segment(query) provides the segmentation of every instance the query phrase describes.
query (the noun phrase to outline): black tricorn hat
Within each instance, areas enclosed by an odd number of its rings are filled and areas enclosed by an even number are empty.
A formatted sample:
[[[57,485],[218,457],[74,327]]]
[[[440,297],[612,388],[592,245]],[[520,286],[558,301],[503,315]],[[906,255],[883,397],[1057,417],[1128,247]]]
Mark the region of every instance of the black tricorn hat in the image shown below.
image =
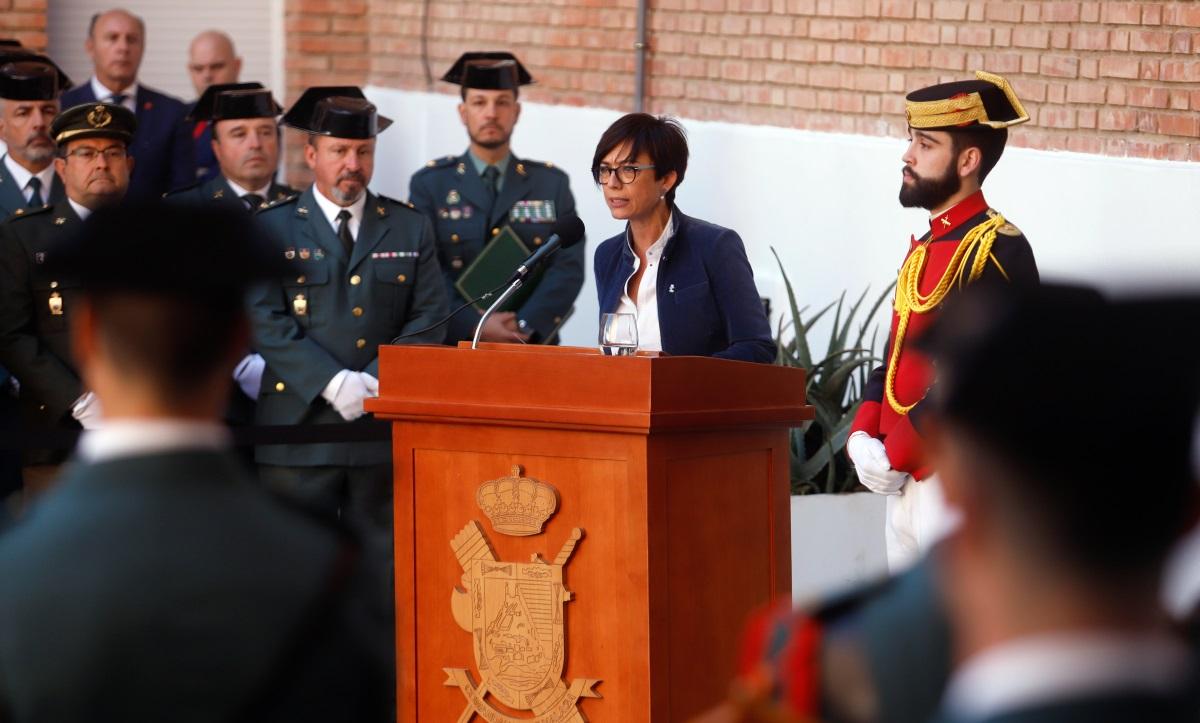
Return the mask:
[[[47,255],[46,270],[76,278],[85,292],[125,292],[191,300],[198,304],[241,305],[243,289],[259,280],[283,274],[289,268],[282,252],[259,231],[252,217],[240,210],[213,206],[197,207],[172,205],[156,199],[144,201],[130,201],[96,210],[75,233]]]
[[[910,128],[931,130],[951,130],[975,127],[998,129],[1026,122],[1029,117],[1008,81],[1003,77],[983,71],[975,71],[976,79],[939,84],[914,91],[906,96],[906,116]]]
[[[63,111],[51,122],[50,134],[55,143],[60,145],[73,140],[94,137],[106,137],[121,140],[128,145],[132,140],[137,124],[135,114],[123,106],[110,103],[97,102],[78,105]]]
[[[9,38],[0,38],[0,48],[19,48],[23,47],[20,41],[15,39]]]
[[[469,88],[484,90],[516,90],[521,86],[531,84],[534,80],[526,69],[512,53],[500,51],[465,52],[442,78],[443,81]]]
[[[210,85],[197,101],[187,118],[191,121],[213,121],[258,118],[274,118],[282,113],[282,108],[273,99],[270,92],[262,84],[255,82],[218,84]]]
[[[29,52],[23,49],[0,46],[0,98],[12,100],[54,100],[65,90],[71,87],[71,79],[51,60],[45,56]]]
[[[359,88],[354,86],[324,86],[308,88],[283,116],[282,123],[289,127],[309,133],[349,139],[366,139],[374,137],[392,124],[392,120],[377,113],[376,106],[369,102]]]

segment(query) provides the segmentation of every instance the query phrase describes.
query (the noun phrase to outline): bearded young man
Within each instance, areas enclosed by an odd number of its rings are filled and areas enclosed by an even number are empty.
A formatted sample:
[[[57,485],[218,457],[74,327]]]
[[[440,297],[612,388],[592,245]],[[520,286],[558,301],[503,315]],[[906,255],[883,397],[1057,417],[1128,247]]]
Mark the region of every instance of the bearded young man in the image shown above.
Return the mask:
[[[940,482],[926,459],[921,430],[926,395],[933,381],[933,369],[926,356],[911,346],[933,322],[946,300],[969,284],[1021,285],[1038,283],[1039,278],[1031,247],[1023,234],[985,201],[981,186],[1003,153],[1009,126],[1026,122],[1029,118],[1008,82],[999,76],[977,70],[976,79],[936,85],[910,93],[905,100],[910,142],[903,156],[901,205],[930,211],[930,230],[919,239],[913,237],[899,274],[885,362],[871,373],[846,449],[865,487],[888,496],[885,535],[889,566],[894,572],[909,565],[954,524],[954,515],[943,503]]]

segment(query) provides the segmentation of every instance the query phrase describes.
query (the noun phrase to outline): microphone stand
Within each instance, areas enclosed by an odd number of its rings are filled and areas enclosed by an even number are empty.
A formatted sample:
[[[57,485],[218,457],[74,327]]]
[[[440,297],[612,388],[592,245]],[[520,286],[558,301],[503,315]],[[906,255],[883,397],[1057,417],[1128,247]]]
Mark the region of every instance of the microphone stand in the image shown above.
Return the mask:
[[[508,287],[485,312],[482,316],[475,330],[471,348],[473,350],[477,348],[483,325],[489,317],[495,310],[512,296],[523,284],[523,278],[517,277]]]

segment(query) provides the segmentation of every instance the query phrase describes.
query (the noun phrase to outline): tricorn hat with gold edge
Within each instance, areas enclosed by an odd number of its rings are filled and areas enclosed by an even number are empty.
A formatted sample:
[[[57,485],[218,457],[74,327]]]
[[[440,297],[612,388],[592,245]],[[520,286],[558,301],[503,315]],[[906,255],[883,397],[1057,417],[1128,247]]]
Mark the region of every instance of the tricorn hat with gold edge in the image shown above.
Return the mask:
[[[982,71],[975,71],[976,79],[939,84],[912,92],[906,96],[906,117],[910,128],[932,130],[952,130],[979,127],[999,129],[1026,122],[1029,117],[1008,81],[1003,77]]]

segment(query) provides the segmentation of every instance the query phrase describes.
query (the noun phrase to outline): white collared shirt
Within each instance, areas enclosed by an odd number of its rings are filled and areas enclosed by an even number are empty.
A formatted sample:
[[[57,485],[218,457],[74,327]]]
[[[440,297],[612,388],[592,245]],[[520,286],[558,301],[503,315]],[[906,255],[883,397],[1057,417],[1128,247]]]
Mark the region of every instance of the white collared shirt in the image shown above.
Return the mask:
[[[357,240],[358,232],[361,225],[367,194],[365,190],[353,204],[347,207],[340,206],[323,195],[321,191],[313,184],[313,194],[321,211],[328,221],[336,234],[339,226],[337,219],[338,213],[343,210],[350,210],[351,217],[348,223],[350,232],[353,239]]]
[[[231,446],[231,438],[227,428],[216,422],[169,418],[137,419],[121,418],[106,421],[102,427],[86,431],[81,436],[76,450],[79,457],[88,462],[99,462],[119,458],[191,450],[222,450]]]
[[[43,202],[48,204],[51,185],[55,174],[54,164],[50,163],[46,168],[36,174],[32,173],[18,163],[10,155],[5,154],[3,160],[13,179],[20,189],[27,204],[32,196],[32,190],[28,185],[30,180],[35,176],[41,180],[41,194]]]
[[[628,289],[629,283],[640,267],[641,260],[633,250],[632,237],[627,229],[626,236],[627,243],[634,257],[633,268],[625,283],[621,300],[615,312],[633,314],[637,317],[638,349],[646,351],[662,351],[662,346],[657,303],[657,276],[664,249],[674,232],[674,215],[673,210],[661,235],[646,252],[647,265],[639,284],[636,302],[629,296]]]
[[[94,76],[90,80],[90,85],[93,93],[97,100],[104,102],[111,102],[111,99],[116,93],[103,84]],[[135,82],[120,92],[126,96],[122,104],[126,108],[132,112],[136,113],[136,101],[139,83]]]
[[[981,719],[1065,700],[1110,692],[1168,692],[1182,684],[1188,674],[1189,658],[1187,649],[1175,640],[1164,635],[1106,632],[1048,634],[1026,637],[987,649],[967,659],[952,677],[943,700],[943,711],[956,718]]]
[[[81,221],[85,221],[89,217],[92,212],[92,210],[78,203],[72,199],[68,198],[68,202],[80,219]]]
[[[271,184],[269,180],[265,186],[257,190],[248,190],[242,187],[233,181],[226,177],[225,181],[235,193],[239,199],[250,193],[255,193],[260,196],[266,201],[270,199],[269,193]],[[320,195],[318,191],[315,195]],[[354,229],[352,229],[352,234],[354,233]]]

